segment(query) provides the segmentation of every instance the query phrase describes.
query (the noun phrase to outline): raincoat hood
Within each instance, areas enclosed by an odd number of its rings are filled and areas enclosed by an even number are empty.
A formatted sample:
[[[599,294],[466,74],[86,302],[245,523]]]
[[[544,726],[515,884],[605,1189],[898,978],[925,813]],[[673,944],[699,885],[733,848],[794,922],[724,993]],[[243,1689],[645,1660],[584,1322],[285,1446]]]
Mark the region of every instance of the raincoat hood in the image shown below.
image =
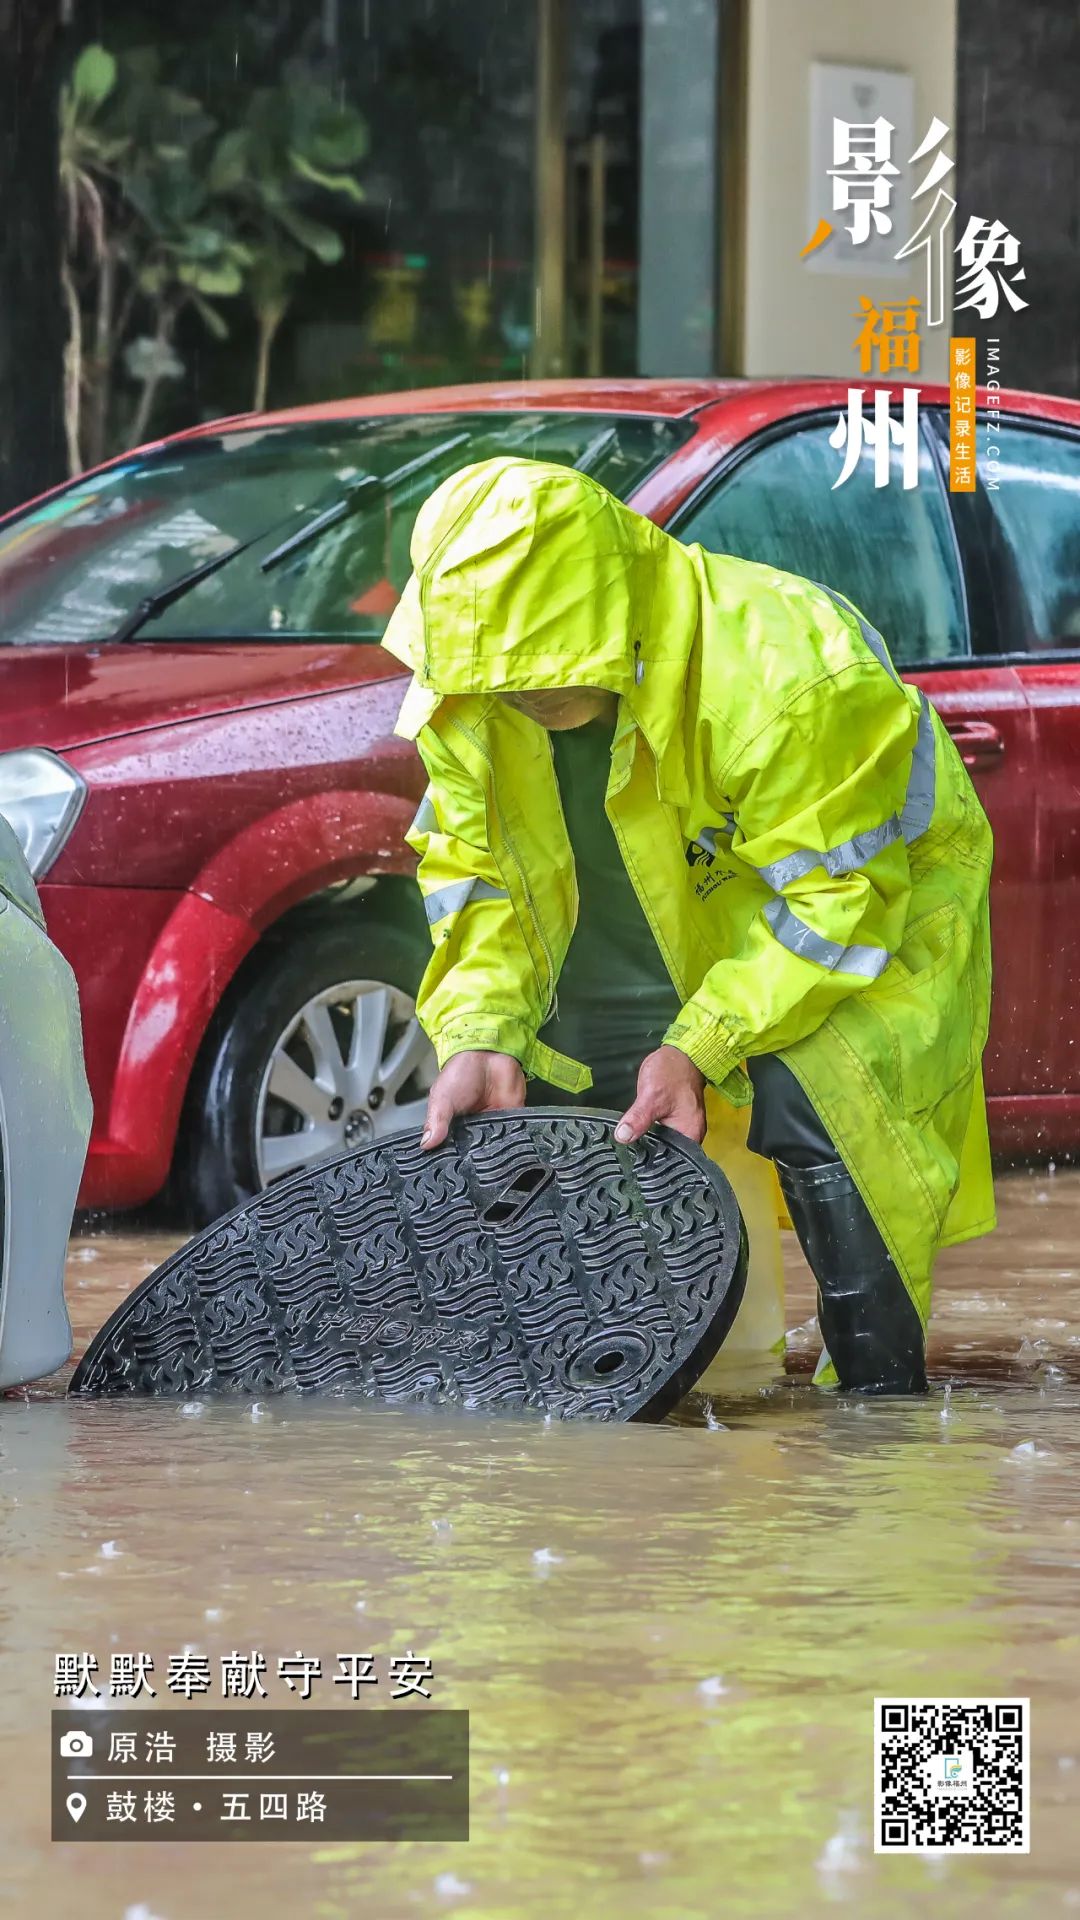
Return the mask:
[[[471,465],[448,478],[421,507],[411,539],[412,576],[381,643],[413,671],[414,678],[397,731],[414,738],[444,697],[594,685],[624,697],[645,677],[645,657],[659,667],[662,652],[681,678],[698,624],[699,589],[687,550],[583,473],[548,463],[503,456]],[[659,597],[664,596],[664,618],[657,618]]]

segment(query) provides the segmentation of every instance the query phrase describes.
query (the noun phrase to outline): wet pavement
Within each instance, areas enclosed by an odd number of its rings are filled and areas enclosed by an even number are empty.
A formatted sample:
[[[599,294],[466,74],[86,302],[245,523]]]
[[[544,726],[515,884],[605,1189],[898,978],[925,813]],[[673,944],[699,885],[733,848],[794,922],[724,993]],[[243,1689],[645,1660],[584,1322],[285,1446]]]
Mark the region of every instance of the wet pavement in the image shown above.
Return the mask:
[[[5,1768],[3,1893],[9,1910],[116,1920],[217,1920],[217,1916],[482,1916],[484,1920],[819,1913],[1005,1915],[1080,1911],[1080,1173],[1039,1170],[1001,1178],[999,1234],[942,1257],[930,1359],[934,1392],[915,1403],[842,1400],[808,1384],[817,1350],[809,1278],[789,1237],[788,1377],[736,1377],[659,1427],[597,1427],[284,1400],[230,1404],[64,1402],[64,1376],[0,1405]],[[217,1658],[234,1650],[318,1654],[329,1677],[341,1652],[430,1657],[432,1706],[469,1708],[472,1718],[472,1837],[468,1844],[307,1845],[67,1845],[48,1840],[49,1713],[56,1652],[151,1652],[159,1671],[185,1646]],[[1032,1850],[1029,1858],[880,1859],[871,1850],[872,1699],[878,1694],[1032,1696]],[[86,1230],[72,1244],[68,1283],[78,1354],[123,1295],[173,1247],[176,1235]]]

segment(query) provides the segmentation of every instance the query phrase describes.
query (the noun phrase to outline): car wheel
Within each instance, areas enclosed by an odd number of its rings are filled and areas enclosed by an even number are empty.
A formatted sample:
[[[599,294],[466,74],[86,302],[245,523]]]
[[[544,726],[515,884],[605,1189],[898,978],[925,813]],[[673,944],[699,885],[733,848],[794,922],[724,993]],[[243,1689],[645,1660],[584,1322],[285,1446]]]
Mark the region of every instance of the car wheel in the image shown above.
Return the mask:
[[[189,1095],[186,1165],[181,1176],[189,1214],[197,1225],[207,1224],[277,1179],[299,1171],[319,1160],[420,1123],[436,1067],[434,1052],[416,1017],[414,996],[428,953],[397,926],[350,920],[347,924],[313,926],[241,973],[213,1026]]]

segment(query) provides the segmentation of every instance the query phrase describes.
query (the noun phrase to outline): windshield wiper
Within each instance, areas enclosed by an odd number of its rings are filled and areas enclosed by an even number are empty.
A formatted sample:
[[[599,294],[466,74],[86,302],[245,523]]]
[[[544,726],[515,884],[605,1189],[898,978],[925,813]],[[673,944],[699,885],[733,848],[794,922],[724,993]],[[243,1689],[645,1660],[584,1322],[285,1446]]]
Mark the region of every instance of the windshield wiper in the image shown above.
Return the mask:
[[[369,503],[395,489],[470,439],[470,433],[462,432],[444,441],[384,476],[364,475],[345,491],[342,497],[296,533],[279,544],[260,563],[261,572],[268,573],[293,554],[321,537],[323,533],[365,507]]]
[[[223,552],[187,571],[165,586],[142,599],[108,637],[108,645],[131,641],[147,621],[154,618],[194,588],[240,555],[266,538],[283,523],[280,515],[276,520],[245,540],[235,542]]]
[[[294,552],[320,537],[324,531],[403,483],[471,438],[467,431],[451,437],[383,477],[363,474],[347,489],[343,496],[271,551],[261,563],[261,570],[266,573]],[[135,638],[143,626],[220,569],[267,537],[280,520],[242,541],[237,541],[223,552],[180,575],[177,579],[142,599],[107,638],[106,645],[123,644]]]
[[[146,622],[166,609],[204,579],[209,577],[259,539],[266,536],[264,530],[253,539],[235,543],[227,550],[181,575],[168,585],[143,598],[108,637],[106,644],[119,644],[131,641]]]
[[[108,638],[106,644],[124,643],[132,640],[147,621],[157,616],[192,589],[237,557],[262,541],[283,523],[280,517],[245,540],[233,543],[228,549],[182,574],[177,579],[141,600]],[[354,493],[371,483],[372,476],[364,476],[353,488]],[[309,528],[302,530],[305,535],[315,523],[309,523]]]

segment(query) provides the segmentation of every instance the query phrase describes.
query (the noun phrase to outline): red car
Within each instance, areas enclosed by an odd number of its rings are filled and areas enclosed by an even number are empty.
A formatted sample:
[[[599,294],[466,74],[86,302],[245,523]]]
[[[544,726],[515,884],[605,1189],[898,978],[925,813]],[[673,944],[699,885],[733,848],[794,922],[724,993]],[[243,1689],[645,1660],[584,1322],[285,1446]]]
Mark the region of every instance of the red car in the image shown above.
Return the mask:
[[[182,1178],[194,1216],[207,1220],[274,1176],[418,1115],[433,1066],[411,999],[429,948],[402,838],[424,783],[418,758],[391,732],[403,687],[399,666],[376,645],[409,570],[408,537],[418,504],[448,471],[502,450],[578,464],[685,540],[772,563],[840,588],[884,631],[899,666],[927,689],[960,744],[995,828],[995,999],[987,1075],[996,1147],[1024,1151],[1080,1144],[1080,1053],[1074,1044],[1080,965],[1080,404],[1011,393],[979,431],[981,483],[974,495],[948,492],[947,394],[921,389],[917,486],[902,485],[904,447],[892,444],[890,484],[877,486],[870,444],[842,486],[835,430],[847,393],[839,381],[573,382],[421,392],[220,421],[123,457],[0,524],[0,802],[39,877],[49,931],[78,974],[96,1119],[82,1194],[84,1205],[132,1206]]]

